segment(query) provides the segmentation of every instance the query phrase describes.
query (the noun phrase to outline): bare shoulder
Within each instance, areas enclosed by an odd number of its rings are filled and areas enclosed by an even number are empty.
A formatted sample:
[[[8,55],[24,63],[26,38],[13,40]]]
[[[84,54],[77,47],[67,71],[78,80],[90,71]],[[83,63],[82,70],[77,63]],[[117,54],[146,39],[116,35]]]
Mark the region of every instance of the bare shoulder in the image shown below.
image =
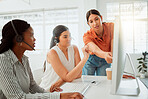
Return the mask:
[[[52,49],[47,53],[47,57],[50,58],[57,56],[57,52],[53,49]]]
[[[78,47],[76,45],[72,45],[74,49],[75,52],[78,51]]]

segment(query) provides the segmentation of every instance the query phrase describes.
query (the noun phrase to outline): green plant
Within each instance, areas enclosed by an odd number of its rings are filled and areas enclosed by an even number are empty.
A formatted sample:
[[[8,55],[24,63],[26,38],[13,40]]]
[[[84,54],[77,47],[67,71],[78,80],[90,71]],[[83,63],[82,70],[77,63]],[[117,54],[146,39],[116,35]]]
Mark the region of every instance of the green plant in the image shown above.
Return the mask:
[[[147,72],[147,68],[148,58],[147,57],[148,53],[147,52],[143,52],[142,55],[144,56],[137,59],[139,62],[139,66],[136,68],[140,70],[137,71],[143,73]]]

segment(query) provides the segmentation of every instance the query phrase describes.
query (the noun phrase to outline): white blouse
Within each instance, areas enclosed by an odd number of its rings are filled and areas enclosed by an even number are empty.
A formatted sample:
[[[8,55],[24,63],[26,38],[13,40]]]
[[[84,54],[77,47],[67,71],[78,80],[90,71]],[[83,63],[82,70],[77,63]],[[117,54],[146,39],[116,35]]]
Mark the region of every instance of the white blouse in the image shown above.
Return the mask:
[[[62,52],[58,46],[55,46],[51,49],[54,49],[58,55],[59,58],[64,67],[70,72],[75,66],[74,57],[74,50],[73,45],[72,45],[68,47],[68,61],[67,59],[63,52]],[[50,65],[46,60],[46,65],[47,63],[46,68],[46,69],[44,73],[44,77],[43,75],[42,80],[40,86],[46,90],[49,90],[51,85],[53,84],[60,79],[60,78],[54,70],[52,66],[51,67],[51,63]]]

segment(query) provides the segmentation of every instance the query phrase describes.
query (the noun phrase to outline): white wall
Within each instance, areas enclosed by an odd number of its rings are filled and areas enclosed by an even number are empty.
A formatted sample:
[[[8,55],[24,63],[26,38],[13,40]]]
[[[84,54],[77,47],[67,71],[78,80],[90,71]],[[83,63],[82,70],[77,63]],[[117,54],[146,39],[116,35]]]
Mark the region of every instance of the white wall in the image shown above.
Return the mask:
[[[148,1],[148,0],[96,0],[97,2],[97,7],[96,7],[100,12],[103,17],[103,20],[106,21],[107,16],[106,12],[107,13],[106,3],[119,2],[123,3],[128,2],[142,1]]]
[[[25,2],[22,0],[4,0],[0,1],[0,14],[5,13],[12,12],[16,12],[28,10],[43,9],[67,8],[72,7],[78,7],[79,9],[79,38],[80,36],[79,42],[79,46],[78,46],[81,56],[83,56],[81,52],[81,49],[84,44],[83,41],[83,34],[89,29],[89,25],[88,27],[85,16],[87,11],[93,8],[97,8],[99,10],[103,17],[103,20],[106,21],[106,3],[115,2],[122,2],[129,1],[127,2],[140,1],[138,0],[105,0],[31,0],[27,3],[29,0],[25,0],[26,2]],[[43,63],[46,57],[46,53],[42,53],[41,55],[37,55],[33,53],[34,54],[28,54],[31,66],[31,67],[35,66],[36,67],[38,64],[39,68],[43,66]],[[129,64],[130,63],[125,63],[128,64]],[[128,67],[130,65],[126,66]],[[38,69],[37,68],[33,68],[36,69]],[[148,1],[148,0],[144,0],[147,1]]]
[[[122,3],[128,2],[143,1],[148,1],[148,0],[95,0],[97,1],[96,4],[97,2],[97,7],[96,7],[103,17],[103,21],[106,22],[107,16],[107,11],[106,4],[109,3],[119,2]],[[140,54],[130,54],[133,62],[134,64],[135,69],[136,71],[136,75],[139,75],[137,68],[138,64],[137,58],[138,58],[142,55]],[[133,73],[132,68],[131,70],[131,66],[128,59],[125,64],[125,71]],[[148,77],[148,73],[147,71],[147,75]]]
[[[129,55],[131,56],[131,59],[133,63],[135,70],[137,76],[139,76],[139,73],[137,68],[139,65],[139,61],[137,59],[141,57],[143,57],[141,53],[134,54],[130,53]],[[125,64],[124,72],[125,71],[131,73],[133,73],[133,70],[130,63],[129,59],[127,57]],[[147,77],[148,75],[148,71],[146,75]]]
[[[92,8],[96,8],[97,5],[96,0],[4,0],[0,1],[0,15],[3,14],[8,13],[19,12],[35,10],[42,9],[56,9],[63,8],[78,7],[79,11],[79,30],[78,28],[79,34],[79,38],[80,36],[79,42],[78,49],[79,47],[80,55],[83,57],[81,50],[81,49],[84,45],[83,40],[83,35],[89,28],[86,21],[85,16],[86,12],[90,9]],[[30,64],[32,68],[34,70],[42,67],[43,65],[43,63],[46,58],[46,52],[44,53],[42,53],[39,55],[33,53],[29,54],[27,52],[27,56],[29,56]],[[39,67],[37,68],[33,68],[34,67]]]

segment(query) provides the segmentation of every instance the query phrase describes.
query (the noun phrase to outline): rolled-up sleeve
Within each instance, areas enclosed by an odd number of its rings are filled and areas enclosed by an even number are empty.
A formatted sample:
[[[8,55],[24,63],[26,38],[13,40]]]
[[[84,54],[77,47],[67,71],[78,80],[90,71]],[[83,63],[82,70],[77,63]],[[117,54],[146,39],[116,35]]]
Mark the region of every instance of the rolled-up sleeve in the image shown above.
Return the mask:
[[[60,99],[60,93],[38,93],[32,94],[28,93],[24,93],[21,88],[17,81],[18,81],[18,80],[13,71],[13,66],[9,61],[8,59],[4,57],[0,57],[0,90],[2,91],[6,98],[11,99]],[[39,89],[43,91],[45,90],[41,89]],[[39,88],[35,87],[33,88],[37,88],[37,89]]]
[[[83,37],[83,41],[86,46],[89,42],[93,42],[93,40],[91,36],[92,35],[87,34],[89,33],[84,33]]]

